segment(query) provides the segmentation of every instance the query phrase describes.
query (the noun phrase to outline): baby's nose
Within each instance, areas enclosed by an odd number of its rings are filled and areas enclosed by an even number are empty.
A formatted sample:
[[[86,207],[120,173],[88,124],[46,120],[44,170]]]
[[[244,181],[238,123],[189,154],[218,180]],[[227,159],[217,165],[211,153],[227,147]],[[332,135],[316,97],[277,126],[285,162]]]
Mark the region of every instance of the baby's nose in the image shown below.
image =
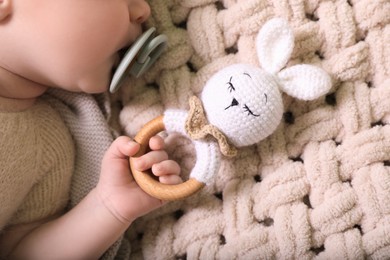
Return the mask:
[[[133,4],[129,6],[130,16],[130,20],[133,22],[140,23],[140,24],[146,21],[149,17],[151,12],[149,4],[147,2],[143,0],[138,0],[140,1],[133,1],[132,0]]]

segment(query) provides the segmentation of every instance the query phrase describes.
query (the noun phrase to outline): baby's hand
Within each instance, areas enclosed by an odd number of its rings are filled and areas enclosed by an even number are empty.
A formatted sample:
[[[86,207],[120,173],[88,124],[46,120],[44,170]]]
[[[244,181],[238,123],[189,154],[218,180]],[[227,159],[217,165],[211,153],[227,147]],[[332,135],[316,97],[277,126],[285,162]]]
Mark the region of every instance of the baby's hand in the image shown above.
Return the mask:
[[[150,196],[142,190],[134,180],[129,167],[129,157],[133,156],[139,151],[139,145],[127,137],[122,136],[116,139],[107,151],[103,159],[100,179],[96,188],[99,198],[113,215],[122,222],[126,223],[130,223],[139,217],[161,206],[164,202]],[[160,136],[155,136],[150,139],[149,144],[151,151],[143,156],[135,159],[135,167],[140,171],[144,171],[148,169],[152,169],[153,174],[159,177],[160,182],[167,184],[177,184],[183,182],[179,176],[180,172],[180,167],[174,160],[168,160],[168,156],[164,149],[164,141]]]
[[[137,158],[133,158],[134,163],[134,167],[139,171],[143,171],[151,169],[154,175],[159,177],[159,182],[167,184],[176,184],[182,181],[178,175],[180,174],[180,166],[176,162],[172,160],[168,160],[168,154],[163,150],[165,145],[164,140],[159,136],[153,136],[149,142],[149,146],[152,151],[142,156]]]

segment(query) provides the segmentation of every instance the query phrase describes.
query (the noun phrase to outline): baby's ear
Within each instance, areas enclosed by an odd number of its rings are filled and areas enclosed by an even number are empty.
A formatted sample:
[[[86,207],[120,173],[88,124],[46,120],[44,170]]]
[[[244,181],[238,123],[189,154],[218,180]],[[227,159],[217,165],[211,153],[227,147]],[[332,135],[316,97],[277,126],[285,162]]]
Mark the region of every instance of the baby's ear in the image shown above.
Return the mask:
[[[286,20],[280,18],[276,18],[268,21],[261,29],[256,39],[256,46],[260,64],[264,70],[272,74],[279,72],[286,64],[290,57],[294,47],[294,37],[293,33]]]
[[[313,100],[327,93],[330,89],[332,85],[332,82],[330,77],[325,71],[318,67],[310,65],[303,64],[301,65],[296,65],[283,70],[278,75],[281,90],[293,97],[303,100]]]
[[[12,12],[12,0],[0,0],[0,22],[10,15]]]

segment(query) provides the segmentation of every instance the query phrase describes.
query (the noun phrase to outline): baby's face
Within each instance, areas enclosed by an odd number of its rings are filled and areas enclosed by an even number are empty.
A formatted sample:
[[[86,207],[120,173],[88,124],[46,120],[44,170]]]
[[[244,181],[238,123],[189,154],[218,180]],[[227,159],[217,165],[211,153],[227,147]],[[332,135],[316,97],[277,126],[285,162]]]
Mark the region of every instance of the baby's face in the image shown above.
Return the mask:
[[[47,86],[58,87],[72,91],[81,91],[89,93],[104,92],[108,87],[112,74],[112,69],[119,60],[118,51],[123,48],[130,45],[141,33],[141,24],[150,16],[150,6],[143,0],[13,0],[12,13],[7,21],[0,25],[0,34],[1,38],[0,56],[2,60],[0,64],[12,72],[30,80]]]

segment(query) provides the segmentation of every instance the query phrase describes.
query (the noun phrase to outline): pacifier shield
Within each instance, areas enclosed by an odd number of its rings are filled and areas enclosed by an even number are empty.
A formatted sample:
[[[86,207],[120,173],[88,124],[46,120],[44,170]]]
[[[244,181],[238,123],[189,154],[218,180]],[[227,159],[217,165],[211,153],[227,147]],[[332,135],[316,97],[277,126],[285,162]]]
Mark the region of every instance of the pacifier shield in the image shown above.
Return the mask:
[[[159,35],[154,37],[156,29],[152,27],[141,35],[129,48],[126,52],[114,74],[109,88],[111,93],[116,92],[122,84],[127,75],[130,74],[133,76],[138,77],[140,76],[151,67],[167,46],[167,37],[164,35]]]

